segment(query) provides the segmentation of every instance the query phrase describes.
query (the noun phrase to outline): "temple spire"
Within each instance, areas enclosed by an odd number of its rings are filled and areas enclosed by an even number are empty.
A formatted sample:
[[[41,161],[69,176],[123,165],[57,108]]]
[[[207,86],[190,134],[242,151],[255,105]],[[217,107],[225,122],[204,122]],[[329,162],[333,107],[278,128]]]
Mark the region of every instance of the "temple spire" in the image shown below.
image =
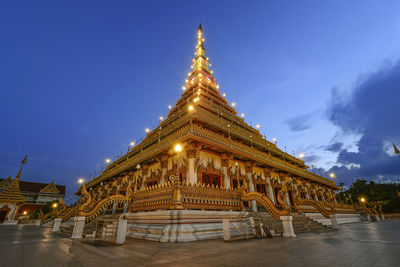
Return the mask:
[[[204,43],[205,40],[203,34],[203,28],[201,24],[200,24],[197,30],[197,43],[195,49],[195,58],[193,58],[193,62],[191,67],[192,71],[188,74],[189,78],[186,81],[186,88],[192,88],[196,87],[196,89],[201,89],[201,86],[206,85],[211,87],[217,90],[217,86],[215,80],[212,74],[214,72],[209,69],[211,65],[209,62],[209,58],[205,56],[205,52]]]

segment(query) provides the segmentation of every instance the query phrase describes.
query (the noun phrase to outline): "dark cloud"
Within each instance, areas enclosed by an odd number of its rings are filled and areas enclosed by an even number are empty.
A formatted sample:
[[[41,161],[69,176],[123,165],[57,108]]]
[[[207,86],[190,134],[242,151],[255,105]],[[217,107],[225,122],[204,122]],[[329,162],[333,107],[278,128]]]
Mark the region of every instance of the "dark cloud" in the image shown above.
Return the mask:
[[[305,159],[303,159],[308,165],[319,160],[321,157],[317,155],[313,154],[314,155],[310,155],[303,158]]]
[[[338,152],[342,150],[343,144],[342,142],[336,142],[334,143],[324,147],[325,150],[332,152]]]
[[[365,77],[359,81],[349,98],[345,99],[339,95],[337,91],[333,89],[331,102],[328,112],[329,119],[345,133],[355,133],[362,136],[357,144],[359,152],[350,152],[346,149],[340,150],[337,160],[338,165],[333,167],[331,170],[337,173],[337,177],[343,181],[349,183],[358,178],[373,179],[377,179],[378,175],[383,177],[383,179],[392,180],[400,177],[400,158],[388,156],[384,149],[384,142],[396,141],[400,140],[400,113],[399,109],[400,93],[400,61],[395,64],[384,68],[377,72]]]
[[[310,121],[313,115],[311,114],[303,114],[286,120],[285,122],[289,127],[290,130],[294,132],[297,132],[306,130],[310,128],[311,126],[311,121]]]

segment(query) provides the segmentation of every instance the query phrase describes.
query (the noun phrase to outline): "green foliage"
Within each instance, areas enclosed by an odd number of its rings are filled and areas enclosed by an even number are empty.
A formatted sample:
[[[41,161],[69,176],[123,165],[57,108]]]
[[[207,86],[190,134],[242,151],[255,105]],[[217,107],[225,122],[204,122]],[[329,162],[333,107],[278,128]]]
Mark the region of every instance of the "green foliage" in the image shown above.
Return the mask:
[[[41,210],[44,215],[53,211],[52,205],[56,202],[59,204],[59,202],[57,201],[51,201],[53,202],[48,202],[40,208],[36,210],[29,215],[29,219],[38,219],[39,213]]]
[[[400,199],[398,196],[397,192],[400,191],[400,184],[396,183],[376,183],[373,181],[369,182],[365,180],[356,180],[349,189],[341,192],[337,196],[337,200],[342,203],[349,204],[355,204],[360,202],[360,198],[363,197],[366,199],[366,206],[373,207],[376,203],[377,207],[382,206],[383,213],[395,213],[400,212]]]

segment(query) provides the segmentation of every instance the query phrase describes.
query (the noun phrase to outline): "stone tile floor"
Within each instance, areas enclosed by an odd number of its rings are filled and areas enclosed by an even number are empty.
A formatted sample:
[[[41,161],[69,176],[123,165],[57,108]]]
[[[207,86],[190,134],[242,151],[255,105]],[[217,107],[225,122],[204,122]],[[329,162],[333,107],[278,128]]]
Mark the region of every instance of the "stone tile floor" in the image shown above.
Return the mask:
[[[104,243],[72,240],[60,234],[52,234],[51,229],[35,226],[10,226],[0,225],[0,267],[39,266],[149,266],[157,265],[164,266],[400,266],[400,220],[371,223],[362,223],[343,225],[337,230],[329,230],[318,232],[301,234],[293,239],[257,239],[228,242],[220,240],[168,244],[132,239],[128,239],[126,244],[119,246],[115,246]]]

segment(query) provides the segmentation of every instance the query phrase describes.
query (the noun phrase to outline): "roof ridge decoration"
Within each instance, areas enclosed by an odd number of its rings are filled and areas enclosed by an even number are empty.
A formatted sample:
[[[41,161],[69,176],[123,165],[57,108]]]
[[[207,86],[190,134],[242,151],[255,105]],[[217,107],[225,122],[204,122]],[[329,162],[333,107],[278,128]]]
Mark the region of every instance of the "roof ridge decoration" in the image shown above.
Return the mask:
[[[54,181],[52,181],[52,182],[44,187],[39,191],[42,193],[54,193],[58,194],[59,192],[58,188],[57,187],[54,183]]]
[[[0,182],[0,189],[3,189],[3,187],[7,187],[9,184],[10,183],[12,182],[12,179],[10,175],[9,177],[1,181]]]
[[[1,202],[22,203],[26,201],[24,199],[20,192],[19,181],[17,178],[13,180],[12,181],[4,191],[0,193],[0,202]]]

